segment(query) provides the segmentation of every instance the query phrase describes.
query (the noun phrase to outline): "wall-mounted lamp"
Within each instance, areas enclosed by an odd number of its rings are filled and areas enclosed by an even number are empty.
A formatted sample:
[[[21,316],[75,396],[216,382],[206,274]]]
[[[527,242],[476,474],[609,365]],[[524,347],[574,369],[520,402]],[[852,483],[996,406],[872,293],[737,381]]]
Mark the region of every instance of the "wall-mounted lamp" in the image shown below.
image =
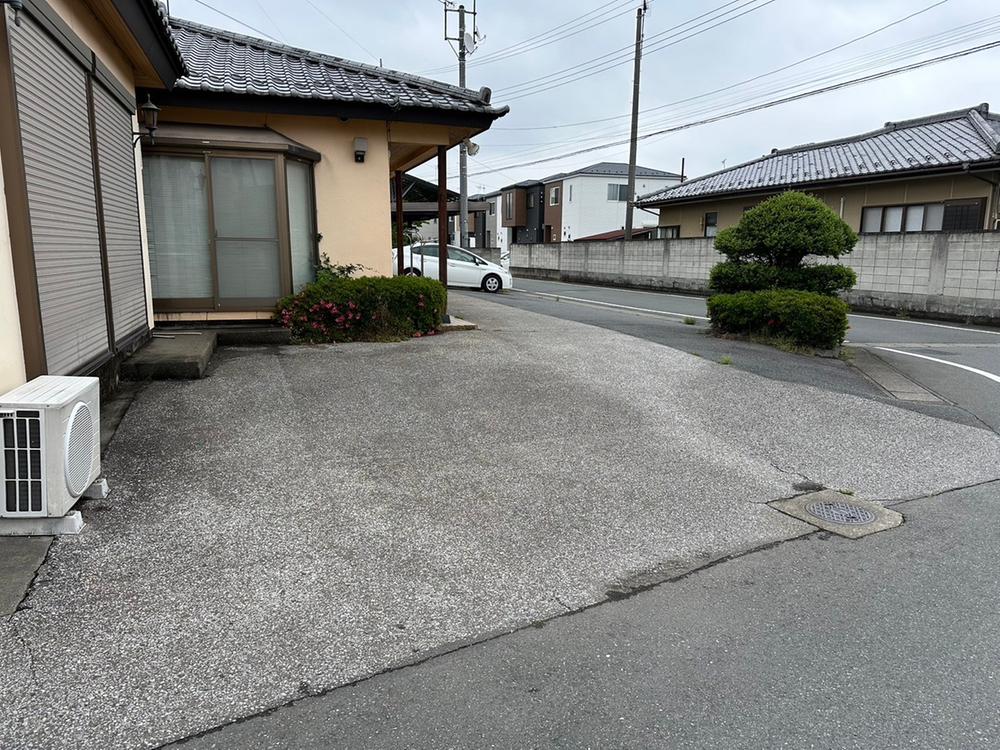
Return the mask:
[[[354,150],[355,162],[362,163],[365,161],[365,157],[368,150],[368,142],[367,138],[361,137],[356,137],[354,140]]]
[[[158,127],[158,116],[161,109],[151,101],[151,95],[147,93],[147,101],[138,107],[137,116],[140,128],[138,133],[133,133],[135,137],[133,148],[139,141],[143,135],[149,136],[151,145],[154,141],[154,134]]]
[[[23,10],[23,0],[0,0],[0,5],[10,5],[14,12],[14,20],[15,26],[20,27],[21,23],[19,12]]]

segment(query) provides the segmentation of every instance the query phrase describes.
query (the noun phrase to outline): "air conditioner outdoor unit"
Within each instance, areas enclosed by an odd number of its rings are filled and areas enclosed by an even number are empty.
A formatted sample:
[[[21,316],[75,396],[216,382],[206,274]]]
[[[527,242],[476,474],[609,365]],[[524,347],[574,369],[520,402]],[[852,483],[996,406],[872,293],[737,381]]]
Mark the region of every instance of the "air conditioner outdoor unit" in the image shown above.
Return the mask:
[[[51,518],[66,516],[79,497],[100,475],[100,429],[99,380],[91,377],[41,376],[0,397],[0,448],[2,452],[0,518],[14,519]]]

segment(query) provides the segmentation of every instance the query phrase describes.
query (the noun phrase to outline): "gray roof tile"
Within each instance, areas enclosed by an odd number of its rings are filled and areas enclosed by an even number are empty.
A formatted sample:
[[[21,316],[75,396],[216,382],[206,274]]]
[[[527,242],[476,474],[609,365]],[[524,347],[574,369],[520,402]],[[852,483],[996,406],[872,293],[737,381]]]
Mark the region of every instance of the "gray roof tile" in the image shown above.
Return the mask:
[[[819,183],[859,177],[891,175],[932,167],[960,167],[963,163],[1000,162],[1000,118],[989,113],[988,104],[970,109],[943,113],[913,120],[889,123],[882,129],[849,138],[775,151],[758,159],[642,196],[637,200],[646,206],[717,195],[755,191],[772,187],[805,187]]]
[[[502,116],[509,109],[492,107],[488,102],[488,90],[475,91],[405,73],[322,54],[235,33],[176,18],[170,18],[170,28],[190,73],[177,82],[177,88],[190,90],[384,105],[391,108],[417,108]]]

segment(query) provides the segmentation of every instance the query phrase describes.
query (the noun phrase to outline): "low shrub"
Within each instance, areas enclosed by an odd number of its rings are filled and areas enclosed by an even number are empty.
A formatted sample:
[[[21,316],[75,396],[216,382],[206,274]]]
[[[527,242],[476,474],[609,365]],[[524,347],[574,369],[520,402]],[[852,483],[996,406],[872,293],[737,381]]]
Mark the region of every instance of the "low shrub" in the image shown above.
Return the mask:
[[[794,289],[832,296],[850,289],[856,284],[857,278],[853,269],[839,265],[810,265],[788,268],[759,263],[722,262],[713,267],[710,275],[709,286],[711,290],[721,293],[734,293],[742,291],[760,291],[770,289]]]
[[[779,337],[790,340],[798,345],[826,349],[835,348],[843,342],[848,326],[847,314],[849,309],[846,303],[834,297],[806,291],[780,289],[713,295],[707,302],[712,329],[725,333]]]
[[[798,266],[806,256],[812,255],[836,258],[851,251],[858,240],[857,235],[838,215],[819,199],[800,192],[789,191],[773,197],[746,211],[737,225],[721,230],[715,237],[715,248],[733,262],[760,262],[788,268]]]
[[[294,341],[313,343],[389,340],[436,333],[446,309],[447,299],[445,287],[436,280],[417,277],[363,277],[355,278],[322,273],[315,281],[296,294],[283,298],[278,304],[276,319],[291,330]]]

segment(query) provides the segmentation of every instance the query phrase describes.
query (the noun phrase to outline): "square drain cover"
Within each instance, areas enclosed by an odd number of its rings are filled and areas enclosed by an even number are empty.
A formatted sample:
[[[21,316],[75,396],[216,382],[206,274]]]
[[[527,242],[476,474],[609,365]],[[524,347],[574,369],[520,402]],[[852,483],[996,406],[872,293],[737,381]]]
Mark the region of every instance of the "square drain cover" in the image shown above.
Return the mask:
[[[832,490],[823,490],[784,500],[780,500],[770,503],[771,507],[814,526],[848,538],[857,538],[873,533],[896,527],[902,523],[903,519],[902,515],[873,502],[857,499]]]

